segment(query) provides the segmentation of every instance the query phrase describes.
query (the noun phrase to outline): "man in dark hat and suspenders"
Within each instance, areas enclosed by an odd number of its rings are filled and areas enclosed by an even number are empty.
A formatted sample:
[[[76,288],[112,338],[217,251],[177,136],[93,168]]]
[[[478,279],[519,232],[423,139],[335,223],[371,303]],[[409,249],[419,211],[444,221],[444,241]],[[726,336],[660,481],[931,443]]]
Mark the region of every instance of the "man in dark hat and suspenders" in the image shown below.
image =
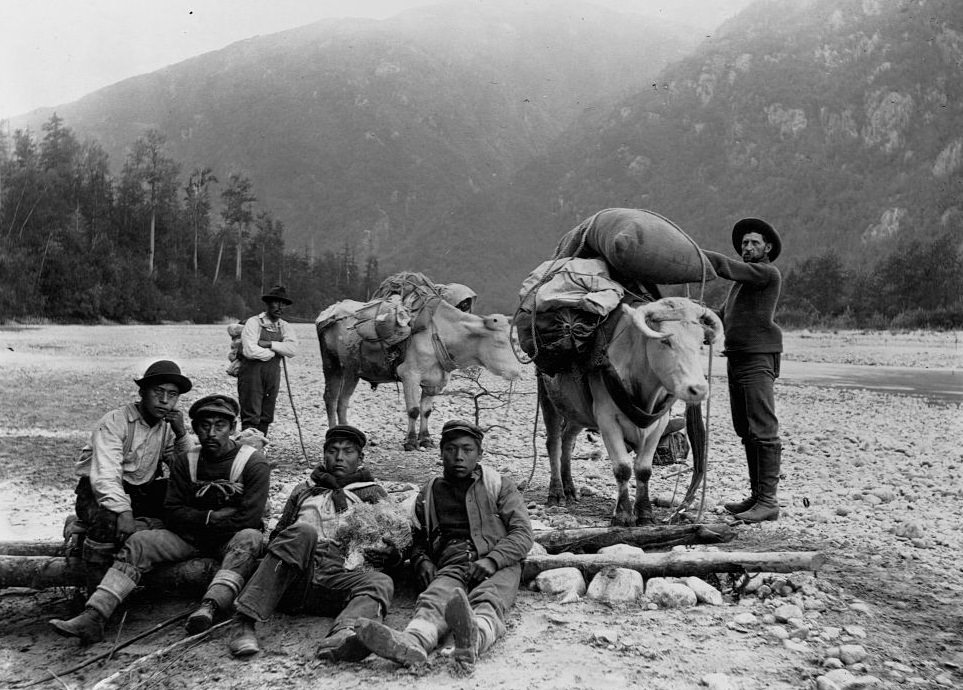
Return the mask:
[[[168,481],[163,476],[163,465],[171,466],[176,455],[186,453],[190,445],[182,413],[176,409],[180,396],[191,390],[192,384],[173,361],[161,360],[150,364],[142,378],[136,380],[140,399],[107,413],[98,421],[76,465],[76,474],[80,477],[76,490],[76,521],[71,530],[85,530],[80,552],[88,578],[88,589],[92,591],[110,565],[121,546],[134,531],[160,527]]]
[[[87,644],[103,640],[105,624],[115,610],[138,585],[143,574],[162,564],[213,555],[221,559],[220,569],[216,572],[199,606],[187,619],[187,629],[192,635],[209,629],[217,616],[226,613],[247,579],[257,567],[257,559],[263,551],[263,517],[269,489],[270,469],[264,454],[248,445],[240,445],[231,438],[238,414],[238,403],[227,395],[208,395],[196,401],[188,412],[200,445],[175,458],[165,504],[165,528],[136,532],[127,540],[79,615],[67,620],[54,619],[49,622],[62,635],[76,637]]]
[[[281,318],[285,307],[292,304],[283,286],[277,285],[261,298],[266,304],[265,311],[246,320],[241,336],[240,364],[237,377],[238,396],[240,404],[242,429],[255,428],[267,435],[269,425],[273,422],[275,407],[281,379],[281,358],[295,356],[297,343],[289,324]]]
[[[309,478],[295,487],[271,536],[266,555],[235,602],[235,622],[229,642],[229,650],[234,657],[247,657],[261,652],[255,625],[267,621],[277,609],[321,615],[337,614],[334,623],[317,650],[317,657],[330,661],[360,661],[370,653],[358,640],[355,629],[360,620],[384,618],[392,599],[394,590],[391,578],[377,569],[399,564],[403,555],[395,548],[365,550],[365,559],[373,568],[346,569],[343,545],[338,542],[338,528],[360,503],[374,504],[389,499],[386,490],[375,481],[363,464],[366,435],[351,425],[336,425],[327,430],[324,445],[324,460],[312,472]]]
[[[732,229],[732,245],[742,258],[740,262],[711,251],[704,252],[719,276],[734,281],[720,314],[725,328],[724,353],[726,357],[731,413],[734,427],[744,446],[750,481],[750,496],[741,501],[724,504],[724,508],[746,523],[777,520],[780,512],[777,494],[781,461],[781,444],[775,408],[774,381],[779,375],[782,346],[782,332],[773,319],[781,287],[781,274],[772,262],[781,254],[781,238],[769,223],[757,218],[746,218],[737,222]]]

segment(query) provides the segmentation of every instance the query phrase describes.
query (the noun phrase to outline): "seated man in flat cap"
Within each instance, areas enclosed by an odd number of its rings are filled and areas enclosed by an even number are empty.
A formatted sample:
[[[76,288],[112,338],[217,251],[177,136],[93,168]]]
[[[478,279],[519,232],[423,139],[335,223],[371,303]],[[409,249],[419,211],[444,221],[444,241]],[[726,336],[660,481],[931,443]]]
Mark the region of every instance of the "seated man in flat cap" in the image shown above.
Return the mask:
[[[368,650],[358,642],[355,629],[360,620],[384,618],[394,594],[392,579],[378,570],[364,568],[346,569],[344,546],[339,540],[337,530],[359,503],[377,503],[389,497],[363,465],[366,434],[349,425],[336,425],[327,430],[324,446],[324,461],[313,470],[309,479],[295,487],[288,499],[260,566],[235,601],[235,625],[229,640],[229,651],[236,657],[250,656],[261,651],[255,630],[256,622],[266,622],[276,609],[325,616],[340,610],[332,627],[318,648],[317,657],[331,661],[359,661],[368,655]],[[365,558],[375,569],[398,564],[403,559],[398,549],[382,549],[365,552]]]
[[[402,633],[373,620],[363,621],[356,634],[370,651],[408,667],[421,665],[450,629],[454,636],[454,659],[468,667],[505,632],[504,613],[513,604],[521,578],[521,562],[534,542],[525,502],[511,479],[479,464],[484,433],[473,423],[453,419],[443,425],[440,445],[444,476],[433,478],[423,487],[416,499],[411,560],[424,591],[417,598],[416,612]]]
[[[255,569],[264,547],[263,518],[268,495],[270,468],[264,454],[250,446],[237,444],[231,437],[239,412],[238,402],[226,395],[210,395],[197,400],[188,411],[200,445],[175,459],[165,502],[165,529],[138,531],[129,537],[79,615],[69,620],[51,619],[51,625],[61,634],[80,638],[84,644],[103,640],[106,622],[119,604],[136,588],[143,574],[163,563],[177,562],[208,555],[217,555],[222,561],[198,608],[188,619],[187,632],[195,634],[210,628],[218,612],[226,612],[247,578]]]
[[[139,400],[127,404],[104,415],[97,423],[86,446],[82,450],[75,469],[79,479],[76,489],[76,527],[84,531],[81,554],[88,577],[88,590],[92,592],[111,564],[124,541],[137,530],[160,527],[164,512],[163,505],[168,481],[163,475],[163,467],[172,465],[176,456],[187,452],[191,445],[182,414],[177,408],[180,396],[190,391],[193,385],[174,361],[159,360],[149,366],[142,378],[134,380],[139,390]]]

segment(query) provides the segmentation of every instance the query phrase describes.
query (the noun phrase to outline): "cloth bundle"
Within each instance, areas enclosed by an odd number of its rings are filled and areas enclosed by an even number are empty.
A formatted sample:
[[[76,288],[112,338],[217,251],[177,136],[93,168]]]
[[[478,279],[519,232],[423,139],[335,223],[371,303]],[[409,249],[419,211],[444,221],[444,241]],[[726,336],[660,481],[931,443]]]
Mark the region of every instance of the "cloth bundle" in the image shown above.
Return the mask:
[[[364,559],[364,550],[370,548],[384,549],[394,548],[403,553],[412,542],[411,526],[408,513],[404,506],[393,501],[387,500],[375,504],[363,503],[356,504],[347,513],[338,527],[335,535],[342,547],[342,551],[345,555],[345,569],[350,570],[366,570],[371,568]]]

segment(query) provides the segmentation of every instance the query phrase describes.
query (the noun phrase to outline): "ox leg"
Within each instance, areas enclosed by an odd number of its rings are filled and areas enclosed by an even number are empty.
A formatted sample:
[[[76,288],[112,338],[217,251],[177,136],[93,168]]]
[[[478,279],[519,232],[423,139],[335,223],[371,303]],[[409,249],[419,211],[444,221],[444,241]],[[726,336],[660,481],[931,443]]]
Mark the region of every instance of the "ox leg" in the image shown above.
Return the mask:
[[[323,344],[321,349],[322,357],[322,366],[324,377],[324,389],[323,398],[329,428],[337,424],[339,400],[343,382],[343,371],[335,354],[326,351]]]
[[[578,495],[571,474],[571,464],[574,447],[577,437],[583,428],[566,419],[563,425],[561,442],[560,475],[566,501],[570,503],[574,503],[578,501]]]
[[[652,426],[642,432],[638,442],[634,468],[636,481],[636,496],[634,510],[637,525],[655,524],[649,494],[649,482],[651,475],[653,458],[660,438],[668,422],[668,416],[665,416]]]
[[[359,379],[355,376],[346,373],[342,377],[337,403],[337,424],[348,424],[348,409],[351,398],[356,388]]]
[[[634,526],[636,518],[629,492],[629,482],[632,476],[632,459],[626,447],[623,435],[618,423],[613,419],[607,419],[605,424],[600,419],[599,430],[613,467],[613,474],[617,484],[617,500],[611,524],[619,527]]]
[[[420,381],[414,380],[410,378],[402,379],[403,389],[408,422],[408,428],[404,446],[404,451],[412,451],[418,449],[418,437],[416,433],[416,423],[419,419],[421,415],[420,403],[420,394],[421,392]]]
[[[433,404],[434,396],[423,393],[420,402],[420,413],[421,413],[419,430],[417,439],[419,448],[432,448],[436,445],[430,435],[428,428],[428,422],[433,410]]]
[[[562,417],[546,393],[541,376],[537,376],[539,403],[546,430],[546,449],[549,457],[550,473],[550,479],[548,495],[546,502],[548,506],[557,506],[565,503],[565,495],[561,473],[562,435]]]

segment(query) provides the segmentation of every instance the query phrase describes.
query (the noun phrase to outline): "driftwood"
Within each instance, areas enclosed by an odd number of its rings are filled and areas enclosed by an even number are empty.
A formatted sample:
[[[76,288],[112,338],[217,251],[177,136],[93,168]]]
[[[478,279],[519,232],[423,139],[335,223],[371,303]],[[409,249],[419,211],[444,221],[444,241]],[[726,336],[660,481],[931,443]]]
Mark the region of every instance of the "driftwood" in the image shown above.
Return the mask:
[[[636,556],[624,556],[612,557],[604,555],[568,554],[528,557],[523,564],[522,582],[526,582],[535,578],[540,572],[563,567],[577,567],[588,579],[609,566],[636,570],[646,577],[703,575],[722,572],[776,572],[815,571],[825,564],[827,558],[819,552],[774,552],[680,551],[664,553],[649,553]]]
[[[664,549],[677,545],[702,543],[713,544],[729,542],[736,536],[737,530],[731,525],[722,523],[705,525],[658,525],[639,527],[611,527],[566,529],[535,533],[535,541],[544,546],[551,555],[564,552],[579,553],[596,553],[600,548],[617,544],[627,544],[653,550]]]
[[[55,556],[18,556],[0,555],[0,587],[28,587],[38,589],[62,586],[84,586],[84,567],[81,561]],[[219,567],[219,563],[213,559],[201,559],[190,560],[161,567],[145,575],[142,584],[160,592],[195,595],[202,593]]]

